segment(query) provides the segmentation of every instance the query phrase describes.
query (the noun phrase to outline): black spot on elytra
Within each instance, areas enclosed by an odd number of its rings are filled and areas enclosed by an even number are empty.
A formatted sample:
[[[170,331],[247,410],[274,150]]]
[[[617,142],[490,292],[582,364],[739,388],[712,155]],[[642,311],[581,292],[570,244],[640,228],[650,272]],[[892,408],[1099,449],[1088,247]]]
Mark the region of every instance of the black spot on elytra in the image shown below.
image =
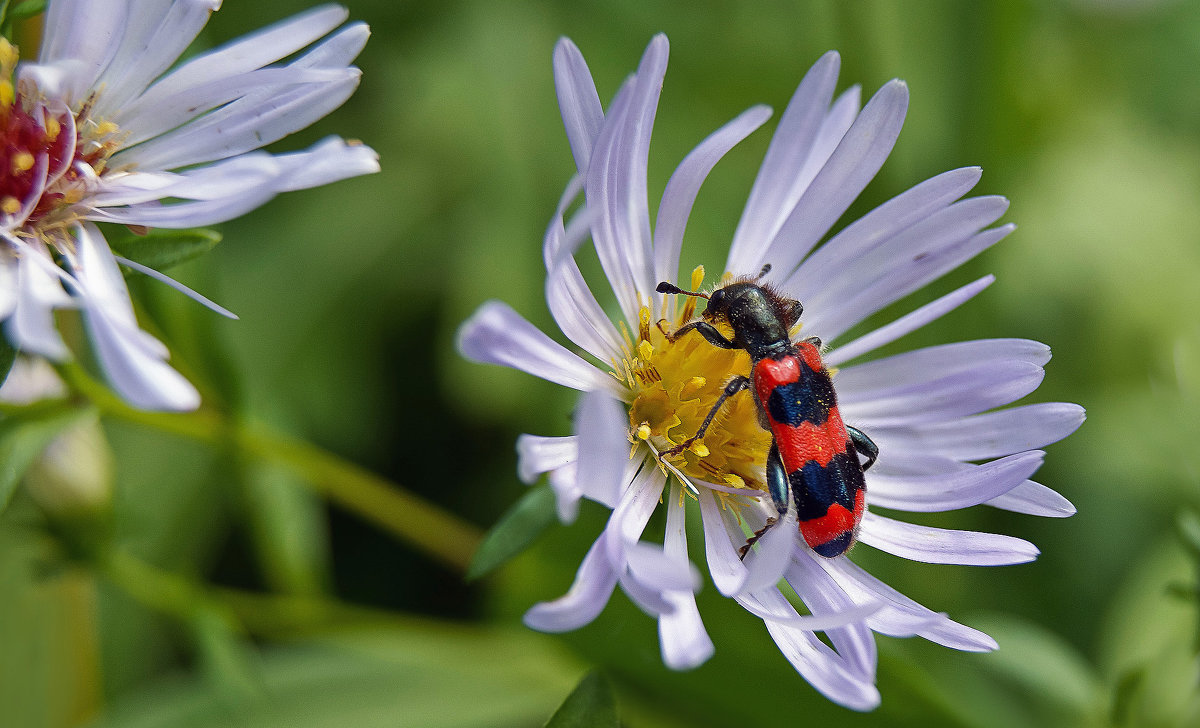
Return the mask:
[[[836,402],[830,375],[825,371],[815,371],[797,357],[801,370],[798,381],[789,384],[781,385],[772,390],[766,403],[771,418],[778,423],[791,426],[797,426],[804,422],[810,422],[818,426],[823,425],[828,419],[830,410]]]

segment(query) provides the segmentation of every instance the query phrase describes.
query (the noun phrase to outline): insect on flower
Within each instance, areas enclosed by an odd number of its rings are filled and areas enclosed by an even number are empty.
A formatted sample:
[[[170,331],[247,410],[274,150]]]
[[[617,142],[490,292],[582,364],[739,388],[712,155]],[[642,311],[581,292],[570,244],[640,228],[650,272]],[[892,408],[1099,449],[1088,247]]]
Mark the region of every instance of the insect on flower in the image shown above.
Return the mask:
[[[774,437],[765,463],[766,483],[775,509],[782,517],[789,509],[789,491],[796,505],[800,532],[808,545],[820,556],[831,558],[845,553],[855,542],[865,508],[865,484],[863,473],[877,460],[878,448],[866,434],[842,423],[830,374],[821,362],[819,338],[809,337],[794,345],[788,332],[797,324],[803,309],[799,301],[788,298],[757,282],[771,270],[768,263],[755,278],[736,280],[715,290],[711,295],[683,290],[667,282],[659,282],[656,292],[702,297],[709,301],[702,320],[690,322],[668,336],[672,341],[694,330],[715,347],[745,350],[751,357],[751,376],[733,375],[694,436],[660,455],[664,458],[680,453],[701,439],[726,401],[744,389],[752,389],[761,425]],[[741,556],[776,521],[772,519],[741,548]],[[733,331],[729,339],[712,323],[724,321]],[[854,451],[867,458],[861,465]]]

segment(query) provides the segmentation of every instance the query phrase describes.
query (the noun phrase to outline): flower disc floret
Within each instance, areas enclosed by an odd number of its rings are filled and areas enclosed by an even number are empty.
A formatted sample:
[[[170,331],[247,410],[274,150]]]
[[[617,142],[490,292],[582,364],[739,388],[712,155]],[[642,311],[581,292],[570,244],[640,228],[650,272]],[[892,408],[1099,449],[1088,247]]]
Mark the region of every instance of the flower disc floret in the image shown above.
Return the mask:
[[[630,389],[629,419],[633,440],[646,442],[657,454],[669,452],[695,435],[732,376],[750,374],[750,358],[744,350],[716,348],[694,333],[672,340],[672,334],[695,317],[695,302],[689,298],[675,316],[669,316],[669,302],[665,299],[656,319],[647,305],[640,309],[636,343],[626,343],[626,356],[614,372]],[[664,460],[694,483],[715,484],[737,490],[764,491],[764,464],[771,441],[770,434],[760,426],[756,405],[749,396],[729,399],[706,436]],[[693,286],[697,288],[704,278],[702,266],[693,275]]]

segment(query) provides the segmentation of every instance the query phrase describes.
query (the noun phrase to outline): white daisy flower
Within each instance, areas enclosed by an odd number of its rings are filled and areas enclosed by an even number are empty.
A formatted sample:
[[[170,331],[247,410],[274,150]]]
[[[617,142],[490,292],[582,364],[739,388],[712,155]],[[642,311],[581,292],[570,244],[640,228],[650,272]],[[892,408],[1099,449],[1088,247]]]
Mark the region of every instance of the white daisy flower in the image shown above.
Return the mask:
[[[0,249],[0,314],[7,337],[20,350],[59,360],[70,355],[54,324],[54,308],[80,309],[99,360],[115,389],[135,407],[186,411],[199,405],[197,390],[167,364],[167,347],[139,327],[117,262],[170,284],[221,313],[229,313],[150,268],[114,256],[95,221],[111,222],[140,228],[187,228],[223,222],[263,204],[279,192],[305,188],[379,170],[376,154],[368,147],[332,137],[303,152],[277,155],[255,150],[309,125],[341,105],[357,87],[360,71],[350,65],[370,35],[364,23],[343,24],[348,16],[344,7],[324,6],[175,65],[221,2],[216,0],[50,0],[44,20],[44,34],[37,62],[19,62],[16,48],[0,39]]]
[[[651,229],[646,176],[649,141],[667,60],[668,40],[658,35],[605,114],[583,57],[568,39],[555,51],[555,77],[563,118],[580,175],[569,186],[544,241],[547,303],[560,329],[590,360],[554,342],[501,302],[488,302],[460,329],[460,350],[472,360],[507,365],[584,392],[571,437],[522,436],[518,443],[520,475],[529,482],[548,472],[562,520],[570,521],[582,496],[612,507],[612,515],[564,597],[531,608],[525,622],[546,632],[574,629],[594,619],[618,583],[641,608],[658,618],[663,661],[676,670],[701,664],[713,651],[692,595],[698,580],[687,558],[685,519],[700,512],[708,568],[716,588],[761,619],[785,656],[815,688],[845,706],[862,710],[877,706],[875,632],[895,636],[918,635],[955,649],[983,651],[997,647],[990,637],[906,598],[853,563],[852,555],[820,556],[800,537],[795,504],[742,561],[738,549],[777,512],[765,488],[765,464],[772,441],[750,393],[732,396],[700,442],[675,455],[668,452],[695,435],[730,379],[751,370],[746,351],[718,348],[699,335],[669,336],[695,318],[695,299],[657,294],[657,281],[671,281],[678,271],[682,238],[698,188],[719,158],[769,117],[770,109],[755,106],[711,135],[684,159],[667,184]],[[782,116],[744,210],[725,267],[728,275],[754,275],[769,262],[768,282],[783,295],[803,302],[803,336],[823,339],[844,421],[866,432],[879,447],[878,461],[865,473],[867,509],[856,537],[868,547],[928,563],[993,565],[1029,562],[1039,553],[1031,543],[1004,535],[948,530],[897,521],[874,510],[945,511],[980,504],[1043,516],[1068,516],[1075,510],[1061,495],[1029,479],[1042,461],[1041,446],[1059,440],[1081,425],[1084,411],[1074,404],[1035,404],[996,410],[1036,390],[1050,350],[1033,341],[998,339],[953,343],[855,364],[860,358],[956,308],[993,282],[988,275],[849,342],[844,334],[860,321],[947,273],[1010,233],[1012,225],[989,228],[1008,207],[1002,197],[961,198],[981,177],[977,167],[950,171],[919,184],[818,244],[882,165],[897,137],[907,109],[907,87],[900,81],[889,82],[860,110],[857,86],[833,98],[840,58],[831,51],[809,70]],[[572,255],[589,233],[621,313],[615,325],[590,290]],[[659,505],[667,510],[663,545],[643,541],[645,524]],[[582,190],[586,205],[567,222],[564,216]],[[800,601],[794,604],[779,587],[784,580]],[[703,270],[697,267],[690,288],[702,286]]]

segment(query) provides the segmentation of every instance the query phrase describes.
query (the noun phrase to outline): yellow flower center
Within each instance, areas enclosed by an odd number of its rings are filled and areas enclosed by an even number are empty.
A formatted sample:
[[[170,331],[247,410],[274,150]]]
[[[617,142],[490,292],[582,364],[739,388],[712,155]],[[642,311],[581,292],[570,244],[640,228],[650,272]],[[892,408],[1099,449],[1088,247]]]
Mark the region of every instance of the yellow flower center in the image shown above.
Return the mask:
[[[673,341],[668,337],[695,317],[695,298],[687,298],[674,320],[667,318],[667,303],[656,318],[648,306],[641,307],[636,341],[628,337],[624,360],[614,363],[614,372],[632,391],[629,413],[632,440],[649,444],[658,453],[666,452],[694,436],[722,393],[727,382],[736,375],[749,376],[750,358],[745,351],[718,348],[693,331]],[[666,461],[690,479],[731,487],[764,490],[764,466],[772,435],[761,427],[752,394],[744,391],[727,400],[702,438]],[[692,290],[703,284],[704,268],[699,266],[692,274]]]

